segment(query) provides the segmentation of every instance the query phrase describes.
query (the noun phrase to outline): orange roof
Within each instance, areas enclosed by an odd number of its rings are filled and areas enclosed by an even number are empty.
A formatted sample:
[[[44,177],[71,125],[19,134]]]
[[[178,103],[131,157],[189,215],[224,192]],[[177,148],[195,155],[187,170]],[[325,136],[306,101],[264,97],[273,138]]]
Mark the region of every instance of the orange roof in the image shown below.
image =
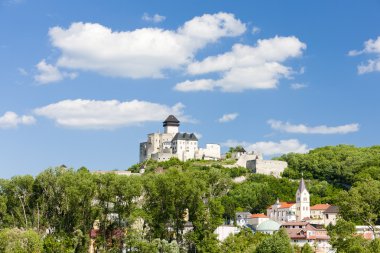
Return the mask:
[[[280,208],[288,208],[292,207],[295,203],[293,202],[281,202],[281,204]]]
[[[251,218],[268,218],[268,216],[264,215],[266,214],[260,213],[258,214],[253,214],[252,213]]]
[[[280,202],[280,207],[278,208],[289,208],[293,206],[293,205],[297,203],[293,202]],[[267,208],[268,209],[272,209],[272,205]]]
[[[315,205],[310,207],[311,210],[325,210],[329,207],[331,206],[328,204],[317,204]]]

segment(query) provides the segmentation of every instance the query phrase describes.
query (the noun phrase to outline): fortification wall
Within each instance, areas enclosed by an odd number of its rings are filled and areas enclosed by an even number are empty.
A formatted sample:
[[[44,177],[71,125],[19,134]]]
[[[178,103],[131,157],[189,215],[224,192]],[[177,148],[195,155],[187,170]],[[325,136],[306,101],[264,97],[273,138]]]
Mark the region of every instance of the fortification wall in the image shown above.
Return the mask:
[[[252,172],[253,173],[269,175],[272,175],[276,177],[281,177],[281,174],[288,165],[287,162],[282,161],[268,160],[264,160],[256,159],[258,160],[253,160],[247,161],[247,168],[251,170]]]

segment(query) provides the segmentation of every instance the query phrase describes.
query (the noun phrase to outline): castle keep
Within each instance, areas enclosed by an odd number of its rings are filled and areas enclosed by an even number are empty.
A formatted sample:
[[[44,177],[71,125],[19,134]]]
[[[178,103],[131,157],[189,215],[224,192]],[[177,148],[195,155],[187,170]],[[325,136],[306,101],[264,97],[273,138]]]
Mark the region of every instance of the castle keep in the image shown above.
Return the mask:
[[[146,142],[140,143],[140,162],[150,159],[161,161],[166,161],[173,157],[177,158],[182,161],[185,161],[191,159],[196,159],[217,160],[221,158],[220,151],[220,145],[216,144],[206,144],[206,148],[198,148],[198,139],[194,133],[180,133],[179,131],[180,121],[174,116],[170,114],[163,123],[164,133],[153,133],[149,134]]]

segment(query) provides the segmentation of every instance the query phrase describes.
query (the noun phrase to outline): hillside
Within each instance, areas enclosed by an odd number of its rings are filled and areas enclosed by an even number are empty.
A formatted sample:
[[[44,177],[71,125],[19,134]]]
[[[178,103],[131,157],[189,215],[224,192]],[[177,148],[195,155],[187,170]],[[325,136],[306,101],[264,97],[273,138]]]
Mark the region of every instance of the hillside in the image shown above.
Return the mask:
[[[289,163],[289,167],[284,173],[283,178],[254,174],[243,168],[228,169],[221,166],[232,161],[190,161],[184,162],[174,159],[164,162],[151,161],[133,166],[129,169],[137,173],[143,164],[146,173],[127,176],[114,173],[96,174],[83,167],[77,170],[60,167],[47,169],[35,177],[29,176],[17,176],[8,180],[4,179],[0,180],[0,229],[0,238],[18,229],[35,233],[37,244],[46,249],[60,247],[78,252],[85,252],[88,248],[90,237],[95,240],[97,247],[107,251],[116,250],[122,243],[141,252],[151,252],[160,245],[165,245],[189,250],[196,248],[198,252],[221,252],[223,246],[218,243],[213,233],[217,226],[227,221],[234,222],[236,211],[247,211],[253,213],[265,212],[267,207],[275,202],[277,198],[283,201],[294,201],[299,178],[303,172],[310,195],[311,204],[324,203],[334,204],[340,206],[343,219],[351,224],[376,224],[380,215],[380,183],[379,179],[380,147],[359,148],[341,145],[334,147],[325,147],[316,149],[307,154],[289,154],[278,158]],[[233,183],[233,177],[246,176],[247,180],[241,183]],[[193,231],[183,234],[187,221],[192,223]],[[15,231],[20,237],[24,234]],[[46,235],[47,230],[52,232]]]

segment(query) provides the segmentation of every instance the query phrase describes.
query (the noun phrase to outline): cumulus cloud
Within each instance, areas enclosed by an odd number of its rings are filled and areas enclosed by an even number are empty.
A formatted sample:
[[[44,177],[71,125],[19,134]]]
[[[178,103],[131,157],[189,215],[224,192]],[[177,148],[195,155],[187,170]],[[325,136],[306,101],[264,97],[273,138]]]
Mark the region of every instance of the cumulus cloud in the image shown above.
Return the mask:
[[[237,118],[238,114],[239,113],[232,113],[228,114],[225,114],[220,118],[217,120],[221,123],[229,122],[235,120]]]
[[[184,105],[180,103],[178,103],[171,107],[166,105],[144,101],[135,100],[122,102],[115,100],[108,100],[104,101],[98,100],[91,100],[77,99],[75,100],[64,100],[59,102],[35,109],[34,112],[37,115],[46,117],[55,121],[58,125],[71,128],[92,129],[111,129],[133,125],[138,125],[145,122],[154,121],[161,121],[171,114],[175,115],[182,121],[191,121],[189,116],[184,115],[183,111]]]
[[[345,134],[359,131],[359,124],[356,123],[330,127],[325,125],[316,126],[312,127],[302,124],[295,125],[288,122],[284,122],[276,120],[269,120],[268,123],[271,127],[272,129],[277,130],[284,132],[291,133],[314,134]]]
[[[151,16],[147,13],[144,13],[142,17],[142,21],[143,20],[148,22],[159,23],[165,20],[166,18],[167,17],[157,14],[153,14],[155,15]]]
[[[46,63],[45,59],[41,60],[36,66],[38,71],[39,71],[39,74],[35,75],[34,78],[38,83],[44,84],[61,81],[65,78],[75,79],[78,75],[75,73],[61,72],[57,67],[50,64]]]
[[[4,115],[0,117],[0,128],[15,128],[19,125],[30,125],[35,123],[36,121],[34,117],[29,115],[24,115],[20,116],[13,112],[9,111],[4,114]]]
[[[296,90],[303,89],[307,87],[307,85],[302,83],[292,83],[290,86],[291,89]]]
[[[222,146],[229,147],[234,147],[239,145],[244,147],[248,151],[256,151],[263,154],[268,156],[285,154],[290,153],[306,153],[310,150],[306,144],[302,144],[296,139],[290,139],[288,140],[281,140],[278,142],[271,142],[273,141],[266,142],[262,142],[250,143],[245,141],[241,142],[234,140],[228,140],[222,144]]]
[[[206,79],[190,80],[177,84],[175,88],[180,91],[199,91],[219,89],[226,92],[240,92],[244,90],[255,89],[271,89],[276,88],[281,78],[290,78],[294,72],[292,68],[284,65],[283,63],[290,58],[300,57],[307,46],[294,36],[288,37],[275,37],[270,39],[258,40],[257,45],[251,46],[239,44],[235,44],[230,52],[215,56],[208,57],[201,61],[196,61],[189,64],[187,70],[190,75],[199,75],[211,73],[218,73],[221,77],[218,79]]]
[[[378,71],[380,71],[380,36],[376,38],[378,39],[372,40],[374,39],[369,39],[368,41],[364,42],[364,48],[361,50],[353,50],[349,51],[348,55],[351,56],[355,56],[363,54],[372,54],[376,57],[374,59],[370,59],[365,63],[358,65],[358,74],[363,74]]]
[[[196,17],[186,22],[176,30],[166,30],[158,28],[144,28],[127,31],[114,31],[109,28],[97,23],[72,23],[70,28],[54,27],[49,30],[49,35],[52,45],[58,49],[61,53],[55,65],[60,68],[65,68],[77,70],[90,71],[109,76],[135,78],[161,78],[165,76],[164,71],[181,68],[193,60],[195,53],[210,43],[216,42],[223,37],[235,37],[245,32],[246,26],[232,14],[219,12],[215,14],[207,14]],[[60,75],[52,75],[51,79],[58,80]]]

